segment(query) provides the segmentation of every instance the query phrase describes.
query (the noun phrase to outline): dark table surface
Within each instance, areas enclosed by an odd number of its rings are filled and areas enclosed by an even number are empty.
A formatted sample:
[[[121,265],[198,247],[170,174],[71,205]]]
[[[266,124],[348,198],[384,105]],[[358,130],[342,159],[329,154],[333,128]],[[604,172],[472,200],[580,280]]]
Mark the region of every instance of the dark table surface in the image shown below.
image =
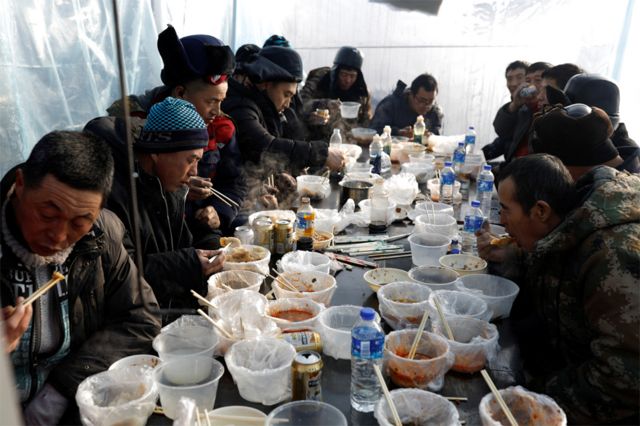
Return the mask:
[[[324,401],[338,408],[352,425],[377,425],[373,413],[360,413],[350,407],[350,360],[336,360],[328,356],[323,356],[322,392]],[[445,377],[443,389],[437,393],[446,396],[468,397],[468,401],[455,403],[462,421],[469,425],[481,424],[478,409],[480,399],[490,391],[479,373],[469,374],[448,372]],[[516,384],[520,370],[520,354],[508,319],[494,321],[500,333],[499,341],[500,347],[497,357],[486,368],[498,388]],[[354,266],[351,271],[343,270],[336,275],[337,289],[332,300],[332,305],[341,305],[350,304],[378,308],[377,296],[368,286],[362,276],[367,269]],[[241,397],[230,373],[226,371],[220,382],[214,408],[233,405],[241,405],[253,407],[268,413],[276,407],[248,402]],[[340,187],[332,181],[332,194],[326,199],[312,204],[317,208],[339,208]],[[410,257],[377,262],[381,266],[392,267],[408,270],[413,266]],[[388,228],[388,235],[397,235],[411,232],[413,225],[408,219],[394,224]],[[344,231],[348,234],[359,235],[368,234],[368,229],[351,226]],[[154,414],[150,419],[149,424],[168,424],[169,419]],[[408,240],[404,239],[393,243],[398,244],[403,243],[409,251]],[[392,330],[383,321],[383,327],[387,333]],[[394,389],[393,384],[389,384],[390,389]]]

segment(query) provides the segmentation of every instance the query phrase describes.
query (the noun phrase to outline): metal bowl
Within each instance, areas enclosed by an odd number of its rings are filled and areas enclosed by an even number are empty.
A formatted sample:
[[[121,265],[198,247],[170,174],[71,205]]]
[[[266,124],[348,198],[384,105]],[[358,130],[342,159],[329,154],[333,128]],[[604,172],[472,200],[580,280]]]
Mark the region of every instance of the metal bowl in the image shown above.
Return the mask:
[[[345,181],[338,183],[342,188],[340,203],[342,206],[349,198],[353,199],[356,205],[361,201],[369,198],[369,190],[373,185],[371,182],[354,180],[349,181]]]

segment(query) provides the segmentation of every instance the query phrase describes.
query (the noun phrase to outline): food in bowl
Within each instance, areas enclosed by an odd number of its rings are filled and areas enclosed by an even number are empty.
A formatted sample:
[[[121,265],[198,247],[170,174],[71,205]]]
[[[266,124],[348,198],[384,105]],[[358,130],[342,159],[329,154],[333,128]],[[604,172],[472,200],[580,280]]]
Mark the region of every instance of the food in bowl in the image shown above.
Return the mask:
[[[241,246],[232,249],[230,253],[226,255],[226,261],[240,263],[257,261],[263,259],[268,254],[268,250],[262,247],[257,246],[253,246],[249,248]]]
[[[520,386],[516,386],[499,390],[504,401],[514,417],[518,425],[539,425],[558,426],[567,424],[567,419],[565,414],[555,401],[546,395],[532,392]],[[505,425],[510,424],[504,412],[492,393],[489,393],[482,398],[479,408],[482,424],[487,425]]]
[[[408,272],[395,268],[375,268],[377,269],[372,269],[366,272],[363,277],[369,286],[374,292],[378,292],[380,287],[392,282],[410,281]]]
[[[297,309],[288,309],[288,310],[272,312],[269,313],[269,316],[281,319],[292,322],[299,322],[307,320],[313,317],[314,315],[313,313],[308,311]]]
[[[331,243],[334,237],[333,233],[326,231],[315,231],[312,237],[313,241],[313,250],[323,250],[327,248]]]
[[[441,257],[439,261],[442,266],[455,270],[459,275],[464,275],[472,273],[476,274],[481,273],[486,273],[488,263],[483,259],[479,257],[467,254],[452,254]]]

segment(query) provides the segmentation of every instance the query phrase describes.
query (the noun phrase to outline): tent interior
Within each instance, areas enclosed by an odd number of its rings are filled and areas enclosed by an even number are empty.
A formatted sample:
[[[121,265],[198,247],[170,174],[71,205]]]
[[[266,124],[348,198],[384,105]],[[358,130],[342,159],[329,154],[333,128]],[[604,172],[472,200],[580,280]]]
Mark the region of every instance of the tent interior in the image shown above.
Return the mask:
[[[156,47],[157,34],[171,23],[181,37],[192,34],[210,34],[222,39],[234,50],[246,42],[260,45],[272,34],[284,35],[302,56],[305,72],[320,66],[330,65],[338,48],[345,45],[355,46],[364,53],[363,72],[373,99],[373,106],[392,91],[399,79],[409,84],[415,76],[427,71],[435,76],[439,85],[438,101],[444,112],[443,135],[463,134],[468,125],[476,126],[479,147],[489,143],[496,137],[491,123],[498,108],[509,99],[504,77],[505,66],[514,60],[545,61],[552,64],[575,63],[588,72],[602,74],[618,82],[621,90],[621,121],[626,123],[632,139],[640,129],[640,107],[632,95],[640,93],[640,83],[636,74],[640,64],[640,56],[630,53],[640,51],[640,14],[634,0],[616,0],[608,3],[592,0],[471,0],[462,2],[449,0],[307,0],[216,0],[145,0],[118,3],[128,91],[136,95],[159,85],[162,63]],[[112,0],[3,0],[0,33],[0,134],[3,154],[0,158],[0,172],[4,173],[25,158],[39,137],[54,129],[81,129],[90,118],[106,114],[105,109],[120,95]]]

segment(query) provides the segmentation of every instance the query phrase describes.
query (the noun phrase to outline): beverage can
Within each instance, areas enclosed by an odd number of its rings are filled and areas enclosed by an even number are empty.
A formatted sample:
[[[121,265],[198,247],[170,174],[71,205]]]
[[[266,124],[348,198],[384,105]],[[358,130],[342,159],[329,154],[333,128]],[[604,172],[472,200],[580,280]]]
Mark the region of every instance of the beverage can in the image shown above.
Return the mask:
[[[256,245],[260,246],[272,251],[273,247],[273,225],[271,219],[265,218],[259,218],[254,221],[254,240]]]
[[[234,236],[240,240],[243,245],[249,245],[254,244],[254,233],[250,226],[239,226],[235,228]]]
[[[305,351],[304,350],[322,352],[322,342],[320,334],[311,330],[293,330],[284,332],[281,336],[281,338],[295,347],[298,352]]]
[[[293,240],[294,238],[293,225],[291,221],[286,219],[281,219],[276,222],[274,233],[275,245],[275,253],[280,254],[284,254],[290,252],[293,248]]]
[[[307,400],[322,401],[322,388],[321,383],[323,363],[320,355],[318,352],[307,350],[298,353],[294,358],[292,365],[292,400]]]

